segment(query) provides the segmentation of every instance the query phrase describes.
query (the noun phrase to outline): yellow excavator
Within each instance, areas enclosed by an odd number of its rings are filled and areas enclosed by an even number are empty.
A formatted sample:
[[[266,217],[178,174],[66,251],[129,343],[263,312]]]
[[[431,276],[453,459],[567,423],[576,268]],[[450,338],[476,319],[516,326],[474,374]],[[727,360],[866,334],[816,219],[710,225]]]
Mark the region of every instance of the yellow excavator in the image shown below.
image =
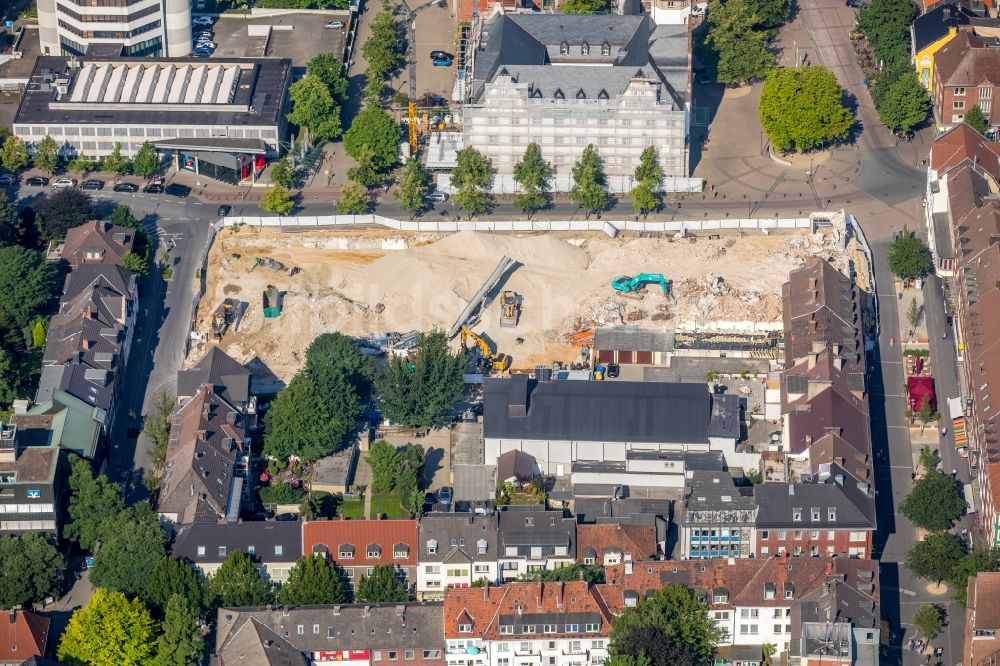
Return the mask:
[[[489,364],[492,370],[498,372],[505,372],[510,366],[511,360],[510,356],[493,350],[491,344],[482,337],[463,325],[460,331],[462,348],[468,348],[468,340],[471,339],[479,349],[482,359]]]

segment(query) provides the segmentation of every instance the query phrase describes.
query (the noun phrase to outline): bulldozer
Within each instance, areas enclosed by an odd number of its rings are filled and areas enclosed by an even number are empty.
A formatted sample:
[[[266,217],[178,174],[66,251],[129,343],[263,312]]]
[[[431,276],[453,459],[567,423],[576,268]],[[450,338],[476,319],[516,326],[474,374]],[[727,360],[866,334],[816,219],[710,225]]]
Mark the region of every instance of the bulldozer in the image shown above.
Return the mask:
[[[515,292],[511,290],[506,290],[502,292],[500,302],[501,306],[500,313],[500,324],[501,328],[515,328],[518,324],[521,311],[521,297]]]
[[[483,337],[477,334],[465,326],[462,326],[460,332],[462,348],[467,348],[468,339],[471,339],[479,349],[483,361],[489,365],[490,369],[496,372],[503,372],[509,369],[511,361],[510,356],[494,351],[490,343],[486,341]]]

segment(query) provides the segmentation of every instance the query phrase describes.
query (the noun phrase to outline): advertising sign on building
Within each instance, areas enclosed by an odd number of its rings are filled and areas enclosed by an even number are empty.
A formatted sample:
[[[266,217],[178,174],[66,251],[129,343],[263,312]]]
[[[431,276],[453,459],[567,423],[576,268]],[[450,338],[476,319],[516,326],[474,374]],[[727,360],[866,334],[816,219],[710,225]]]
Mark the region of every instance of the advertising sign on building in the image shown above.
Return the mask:
[[[313,662],[316,664],[342,664],[345,666],[370,666],[371,655],[369,650],[327,650],[313,653]]]

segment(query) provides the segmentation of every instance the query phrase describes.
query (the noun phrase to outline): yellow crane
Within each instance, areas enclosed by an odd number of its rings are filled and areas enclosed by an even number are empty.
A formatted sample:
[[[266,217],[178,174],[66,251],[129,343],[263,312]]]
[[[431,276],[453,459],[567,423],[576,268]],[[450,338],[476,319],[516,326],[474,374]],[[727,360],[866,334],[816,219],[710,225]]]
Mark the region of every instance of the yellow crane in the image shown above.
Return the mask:
[[[415,157],[417,152],[417,123],[415,102],[410,101],[408,107],[409,140],[411,157]]]
[[[481,336],[477,334],[465,326],[462,326],[460,332],[462,348],[467,348],[467,343],[470,338],[479,349],[483,359],[488,362],[493,370],[499,372],[505,372],[510,366],[511,360],[509,356],[493,350],[491,345]]]

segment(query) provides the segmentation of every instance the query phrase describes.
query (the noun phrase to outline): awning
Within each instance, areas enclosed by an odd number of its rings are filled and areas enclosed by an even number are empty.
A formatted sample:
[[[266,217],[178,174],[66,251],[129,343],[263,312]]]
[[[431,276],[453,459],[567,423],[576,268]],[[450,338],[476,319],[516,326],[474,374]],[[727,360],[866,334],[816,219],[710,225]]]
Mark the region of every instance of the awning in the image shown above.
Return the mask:
[[[158,149],[180,150],[260,154],[267,154],[267,145],[261,139],[243,139],[218,137],[214,138],[198,138],[188,137],[184,138],[167,139],[152,142],[154,147]]]
[[[966,430],[965,418],[959,418],[953,419],[953,428],[956,447],[968,446],[968,440]]]

